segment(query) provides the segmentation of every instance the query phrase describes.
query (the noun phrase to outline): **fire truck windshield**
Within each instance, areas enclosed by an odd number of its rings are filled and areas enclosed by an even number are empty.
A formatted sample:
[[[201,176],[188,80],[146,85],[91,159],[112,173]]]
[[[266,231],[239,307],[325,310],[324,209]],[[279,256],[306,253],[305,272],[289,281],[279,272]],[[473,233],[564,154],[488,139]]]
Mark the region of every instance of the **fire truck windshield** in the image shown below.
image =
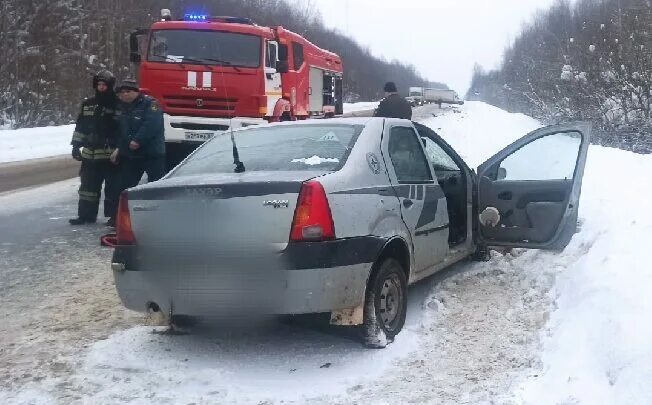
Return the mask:
[[[188,30],[157,30],[152,32],[148,55],[148,61],[170,63],[179,63],[188,62],[193,64],[220,65],[253,68],[259,67],[261,59],[261,38],[254,35],[227,32]]]

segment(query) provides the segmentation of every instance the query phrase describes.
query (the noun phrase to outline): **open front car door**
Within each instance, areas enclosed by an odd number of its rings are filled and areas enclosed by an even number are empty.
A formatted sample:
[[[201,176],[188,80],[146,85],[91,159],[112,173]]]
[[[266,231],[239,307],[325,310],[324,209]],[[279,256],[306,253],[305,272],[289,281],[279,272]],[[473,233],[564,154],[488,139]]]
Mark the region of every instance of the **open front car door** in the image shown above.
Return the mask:
[[[570,241],[577,228],[578,207],[591,130],[590,124],[581,123],[572,125],[550,126],[533,131],[496,154],[478,168],[477,187],[477,223],[478,241],[490,246],[521,247],[539,249],[563,249]]]

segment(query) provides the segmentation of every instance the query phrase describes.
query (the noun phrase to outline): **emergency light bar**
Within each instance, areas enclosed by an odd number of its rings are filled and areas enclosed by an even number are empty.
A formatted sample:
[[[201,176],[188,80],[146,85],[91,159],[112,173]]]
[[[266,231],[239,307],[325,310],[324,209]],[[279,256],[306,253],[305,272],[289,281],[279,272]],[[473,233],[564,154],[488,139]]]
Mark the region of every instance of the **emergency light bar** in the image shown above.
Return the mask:
[[[230,23],[251,25],[255,25],[251,19],[247,18],[240,17],[222,16],[210,16],[206,14],[198,13],[185,13],[183,21],[202,22],[211,22]],[[161,9],[161,21],[172,21],[172,17],[170,9]]]
[[[208,16],[203,14],[185,14],[184,16],[184,20],[189,21],[207,21]]]

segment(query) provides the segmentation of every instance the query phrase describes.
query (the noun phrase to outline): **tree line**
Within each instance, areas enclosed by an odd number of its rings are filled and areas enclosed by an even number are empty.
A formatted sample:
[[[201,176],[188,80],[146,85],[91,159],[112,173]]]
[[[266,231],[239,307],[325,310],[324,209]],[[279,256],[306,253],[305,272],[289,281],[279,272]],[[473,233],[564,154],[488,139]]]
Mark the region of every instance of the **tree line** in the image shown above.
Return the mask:
[[[410,85],[430,85],[446,87],[438,83],[428,83],[412,65],[397,61],[388,61],[374,56],[371,51],[340,32],[326,27],[314,5],[308,0],[290,2],[286,0],[206,0],[201,2],[184,0],[107,0],[2,0],[0,4],[0,128],[15,128],[66,123],[75,117],[81,99],[91,94],[90,79],[98,69],[107,68],[121,79],[131,74],[128,56],[128,35],[134,29],[147,27],[159,17],[161,8],[171,9],[174,17],[179,18],[189,10],[215,15],[228,15],[248,17],[260,25],[281,25],[304,36],[312,42],[341,56],[345,67],[344,84],[346,102],[377,100],[382,94],[383,82],[393,79],[404,93]]]
[[[484,71],[480,66],[476,66],[467,99],[485,101],[514,112],[522,112],[540,119],[547,123],[555,123],[578,120],[594,122],[594,140],[598,143],[646,153],[652,152],[652,121],[650,115],[652,100],[652,0],[560,0],[549,9],[537,15],[506,50],[500,68],[494,71]]]

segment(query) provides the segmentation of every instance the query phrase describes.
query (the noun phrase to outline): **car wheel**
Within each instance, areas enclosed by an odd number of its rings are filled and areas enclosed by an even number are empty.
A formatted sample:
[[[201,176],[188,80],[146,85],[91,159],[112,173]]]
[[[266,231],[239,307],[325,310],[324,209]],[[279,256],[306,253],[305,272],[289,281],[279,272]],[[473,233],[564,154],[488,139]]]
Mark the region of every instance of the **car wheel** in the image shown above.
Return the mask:
[[[364,307],[363,342],[367,347],[378,348],[383,348],[394,339],[404,326],[407,309],[407,283],[404,269],[398,261],[392,258],[388,258],[383,261],[377,271],[372,275],[367,288]]]

